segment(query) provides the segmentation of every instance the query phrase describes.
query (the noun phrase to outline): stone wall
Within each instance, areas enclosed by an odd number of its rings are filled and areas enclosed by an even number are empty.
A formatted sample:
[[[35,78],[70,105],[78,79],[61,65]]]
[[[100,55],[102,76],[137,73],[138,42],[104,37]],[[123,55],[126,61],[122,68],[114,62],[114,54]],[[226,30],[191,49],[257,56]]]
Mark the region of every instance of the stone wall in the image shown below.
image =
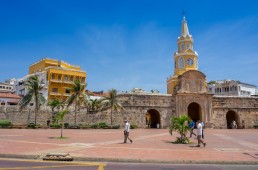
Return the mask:
[[[113,124],[123,126],[124,124],[123,120],[126,118],[133,124],[137,125],[139,127],[145,127],[145,115],[148,110],[153,109],[157,110],[159,112],[161,121],[161,127],[167,127],[170,123],[169,121],[172,114],[175,113],[175,105],[172,106],[172,103],[175,103],[171,95],[139,94],[133,94],[127,93],[118,95],[118,99],[124,107],[125,109],[117,113],[113,111]],[[4,119],[8,119],[15,125],[26,125],[29,123],[34,123],[35,113],[33,108],[28,108],[20,112],[18,106],[7,106],[6,111],[4,106],[0,106],[0,120]],[[82,109],[77,114],[77,124],[89,124],[103,122],[110,124],[110,108],[97,113],[93,114],[88,114],[86,110]],[[42,107],[37,118],[37,123],[42,125],[46,125],[47,120],[50,119],[51,121],[51,111],[49,107]],[[74,112],[72,107],[66,116],[65,115],[64,121],[70,124],[74,124]]]
[[[244,119],[244,124],[245,128],[253,128],[253,125],[258,124],[258,98],[250,97],[221,97],[215,96],[214,98],[213,96],[212,107],[212,116],[214,127],[215,128],[227,128],[227,123],[226,116],[228,112],[228,111],[232,111],[236,113],[238,117],[239,118],[237,123],[240,128],[242,126],[242,122]]]
[[[173,114],[175,114],[175,97],[172,97],[172,95],[149,94],[134,94],[126,93],[128,94],[123,94],[119,95],[119,99],[125,109],[124,112],[124,117],[125,117],[132,123],[130,124],[135,124],[140,127],[145,127],[146,125],[146,119],[145,117],[147,112],[152,109],[156,110],[160,115],[160,118],[161,128],[165,128],[169,126],[170,122],[170,119]]]
[[[126,93],[124,94],[119,94],[118,99],[125,109],[119,112],[120,113],[113,112],[113,124],[117,125],[124,126],[123,120],[126,118],[131,123],[143,128],[146,126],[146,120],[145,115],[150,110],[155,110],[155,113],[159,114],[160,118],[160,128],[167,128],[170,124],[170,120],[171,116],[176,114],[176,105],[178,108],[180,103],[176,103],[176,97],[171,95],[151,94],[136,94]],[[245,128],[253,128],[253,125],[258,124],[258,98],[250,97],[222,97],[214,96],[212,99],[212,103],[210,121],[213,125],[214,128],[227,128],[227,123],[226,116],[229,111],[235,112],[238,117],[238,127],[242,126],[242,120],[244,120]],[[34,121],[35,114],[32,107],[19,112],[18,106],[8,106],[5,111],[5,106],[0,106],[0,120],[4,119],[8,119],[15,125],[26,125]],[[77,114],[77,124],[89,124],[103,122],[110,123],[110,108],[94,114],[89,114],[85,109],[81,109]],[[42,125],[46,125],[46,121],[51,118],[51,111],[49,107],[42,107],[37,118],[37,122]],[[195,95],[191,96],[186,95],[183,101],[186,102],[185,108],[187,108],[187,103],[192,102],[198,102],[197,99],[200,100],[199,103],[203,102],[208,99],[194,98]],[[74,112],[72,106],[65,118],[65,123],[74,124]]]

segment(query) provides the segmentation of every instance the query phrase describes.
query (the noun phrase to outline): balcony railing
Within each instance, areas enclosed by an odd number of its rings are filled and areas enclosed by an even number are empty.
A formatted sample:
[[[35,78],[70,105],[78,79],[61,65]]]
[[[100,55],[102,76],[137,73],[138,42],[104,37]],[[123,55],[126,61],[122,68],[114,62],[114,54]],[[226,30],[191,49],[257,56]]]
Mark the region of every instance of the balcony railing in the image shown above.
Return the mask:
[[[60,80],[58,79],[50,79],[51,82],[63,83],[62,82],[61,78]]]
[[[50,92],[50,95],[61,96],[63,94],[56,92]]]

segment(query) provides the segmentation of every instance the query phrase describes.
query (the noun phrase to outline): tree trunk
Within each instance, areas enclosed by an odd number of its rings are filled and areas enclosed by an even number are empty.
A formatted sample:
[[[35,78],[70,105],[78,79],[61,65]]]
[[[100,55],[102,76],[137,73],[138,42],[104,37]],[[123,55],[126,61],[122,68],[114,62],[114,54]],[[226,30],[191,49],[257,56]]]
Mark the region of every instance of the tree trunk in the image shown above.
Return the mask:
[[[63,138],[63,128],[64,122],[62,118],[61,131],[61,138]]]
[[[113,112],[113,108],[111,106],[111,129],[113,126],[113,121],[112,116]]]
[[[76,123],[77,111],[77,102],[75,105],[75,116],[74,116],[75,118],[74,123],[76,127]]]

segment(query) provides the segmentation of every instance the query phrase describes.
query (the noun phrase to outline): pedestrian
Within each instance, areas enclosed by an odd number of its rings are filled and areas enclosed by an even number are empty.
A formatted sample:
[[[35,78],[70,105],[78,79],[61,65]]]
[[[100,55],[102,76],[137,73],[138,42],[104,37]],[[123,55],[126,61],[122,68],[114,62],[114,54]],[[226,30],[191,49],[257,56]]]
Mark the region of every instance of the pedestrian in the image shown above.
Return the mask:
[[[206,144],[201,138],[202,138],[202,133],[203,125],[202,127],[201,122],[199,119],[196,124],[197,128],[197,133],[198,145],[196,145],[196,147],[200,147],[201,142],[205,148]]]
[[[233,120],[232,123],[232,129],[237,129],[237,125],[235,120]]]
[[[49,129],[50,125],[50,120],[48,118],[47,122],[47,126]]]
[[[146,116],[146,124],[149,129],[150,127],[151,121],[151,117],[149,113],[147,113]]]
[[[193,131],[195,126],[195,122],[193,121],[192,120],[189,124],[190,130],[190,139],[192,136],[192,134],[196,136],[196,135]]]
[[[201,121],[202,129],[202,139],[204,139],[204,127],[205,125],[203,121]]]
[[[130,127],[130,123],[126,120],[124,121],[125,123],[124,136],[124,143],[127,143],[127,140],[128,138],[131,143],[133,142],[132,139],[129,138]]]

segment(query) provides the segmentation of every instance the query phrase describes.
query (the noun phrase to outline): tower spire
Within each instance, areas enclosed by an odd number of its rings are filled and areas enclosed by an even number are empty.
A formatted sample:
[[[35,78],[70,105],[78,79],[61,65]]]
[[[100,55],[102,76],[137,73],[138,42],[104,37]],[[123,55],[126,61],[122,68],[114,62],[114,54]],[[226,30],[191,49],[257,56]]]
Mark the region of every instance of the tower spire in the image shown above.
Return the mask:
[[[183,18],[181,30],[181,36],[185,36],[184,37],[190,34],[189,33],[189,32],[187,24],[184,9],[182,13],[183,17]]]

